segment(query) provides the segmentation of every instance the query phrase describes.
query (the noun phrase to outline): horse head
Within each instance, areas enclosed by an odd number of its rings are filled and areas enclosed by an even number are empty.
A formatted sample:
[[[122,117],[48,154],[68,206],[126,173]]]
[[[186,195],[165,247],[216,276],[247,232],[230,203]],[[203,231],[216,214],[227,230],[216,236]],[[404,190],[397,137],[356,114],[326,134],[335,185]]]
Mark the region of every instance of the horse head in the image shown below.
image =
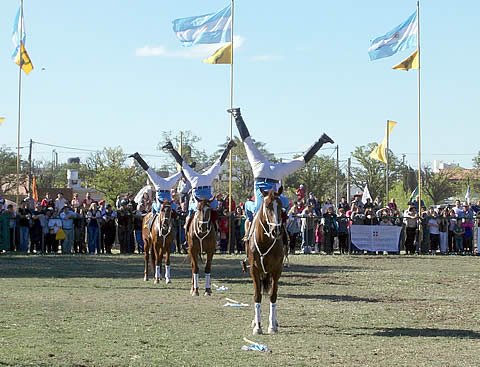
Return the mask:
[[[276,193],[273,188],[268,191],[261,190],[262,196],[264,197],[261,209],[263,218],[262,221],[262,227],[265,223],[268,227],[268,232],[265,226],[264,227],[265,234],[272,238],[272,239],[281,237],[282,213],[282,203],[279,196],[283,193],[283,188],[281,185],[279,189]]]
[[[168,231],[171,223],[172,211],[172,201],[164,200],[161,205],[159,216],[161,224],[161,231]]]
[[[194,197],[197,202],[197,210],[196,214],[197,220],[197,226],[200,232],[204,232],[208,231],[209,226],[211,218],[211,204],[214,200],[214,198],[208,199],[204,197],[200,198]]]

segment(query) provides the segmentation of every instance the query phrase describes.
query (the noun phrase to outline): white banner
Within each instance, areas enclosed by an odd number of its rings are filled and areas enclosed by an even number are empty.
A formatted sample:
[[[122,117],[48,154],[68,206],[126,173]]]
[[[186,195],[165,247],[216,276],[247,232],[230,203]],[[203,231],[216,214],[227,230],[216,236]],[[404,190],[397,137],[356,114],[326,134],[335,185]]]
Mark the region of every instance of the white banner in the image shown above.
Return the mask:
[[[351,225],[351,241],[355,246],[361,250],[372,251],[382,251],[397,252],[399,249],[398,244],[402,227],[398,226],[363,225]]]

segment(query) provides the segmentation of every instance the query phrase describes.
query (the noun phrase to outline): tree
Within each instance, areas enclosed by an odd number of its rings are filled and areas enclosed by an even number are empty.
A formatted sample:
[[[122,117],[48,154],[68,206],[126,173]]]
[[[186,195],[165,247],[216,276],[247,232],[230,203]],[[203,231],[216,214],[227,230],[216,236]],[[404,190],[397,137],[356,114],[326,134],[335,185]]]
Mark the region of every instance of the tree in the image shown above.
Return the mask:
[[[423,188],[424,192],[428,195],[434,204],[440,204],[444,200],[456,193],[457,189],[456,185],[452,182],[452,178],[456,171],[453,169],[449,169],[441,170],[437,173],[435,173],[428,167],[423,168],[422,180]]]
[[[284,183],[290,197],[295,197],[295,193],[300,184],[304,185],[307,192],[312,192],[321,200],[328,198],[326,197],[335,198],[336,164],[335,159],[325,156],[314,156],[311,161],[302,168],[293,174],[285,178]],[[339,171],[339,191],[342,188],[345,181],[345,176]]]
[[[106,148],[99,152],[93,153],[88,159],[86,164],[89,170],[92,174],[91,182],[93,187],[105,195],[106,201],[111,203],[115,203],[117,194],[128,193],[135,193],[141,189],[145,184],[147,178],[144,172],[136,163],[131,168],[125,165],[126,156],[121,147]]]
[[[17,155],[5,147],[0,147],[0,193],[3,187],[3,193],[11,198],[16,195],[17,169]],[[21,161],[20,172],[20,184],[24,186],[26,181],[28,171],[26,166],[26,162]]]
[[[201,150],[195,146],[202,139],[190,131],[183,131],[182,150],[181,154],[186,163],[190,164],[195,161],[197,165],[196,170],[206,167],[210,161],[204,150]],[[171,131],[163,131],[161,140],[157,146],[157,150],[162,150],[162,147],[169,141],[171,141],[174,147],[178,150],[181,142],[180,139],[180,134],[176,135]],[[177,164],[173,157],[169,157],[170,164],[166,165],[164,168],[172,172],[176,171]]]
[[[373,199],[377,196],[381,197],[385,197],[386,192],[385,175],[385,163],[370,158],[369,154],[377,147],[378,143],[369,143],[368,145],[356,147],[351,156],[357,161],[357,166],[352,167],[351,171],[352,181],[357,187],[362,188],[368,185],[369,191]],[[389,186],[393,187],[402,177],[402,165],[397,157],[389,150]]]

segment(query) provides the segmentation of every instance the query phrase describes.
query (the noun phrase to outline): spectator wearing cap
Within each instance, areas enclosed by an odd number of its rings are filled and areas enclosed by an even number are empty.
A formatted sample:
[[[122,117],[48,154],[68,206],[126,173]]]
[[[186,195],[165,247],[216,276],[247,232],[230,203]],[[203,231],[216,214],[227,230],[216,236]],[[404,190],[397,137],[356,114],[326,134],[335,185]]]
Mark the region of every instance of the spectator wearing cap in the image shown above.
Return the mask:
[[[55,201],[55,208],[58,213],[62,213],[61,212],[67,203],[67,201],[64,197],[62,192],[61,192],[57,194],[57,197]]]
[[[313,192],[309,192],[307,201],[306,202],[307,206],[309,206],[313,207],[316,215],[320,214],[317,212],[318,208],[318,203],[315,197],[314,196]]]
[[[301,184],[296,190],[297,200],[304,200],[305,196],[305,192],[306,192],[303,184]]]
[[[65,239],[62,245],[62,254],[70,254],[72,250],[74,239],[74,219],[76,215],[69,206],[64,206],[59,216],[62,221],[62,227],[65,233]]]

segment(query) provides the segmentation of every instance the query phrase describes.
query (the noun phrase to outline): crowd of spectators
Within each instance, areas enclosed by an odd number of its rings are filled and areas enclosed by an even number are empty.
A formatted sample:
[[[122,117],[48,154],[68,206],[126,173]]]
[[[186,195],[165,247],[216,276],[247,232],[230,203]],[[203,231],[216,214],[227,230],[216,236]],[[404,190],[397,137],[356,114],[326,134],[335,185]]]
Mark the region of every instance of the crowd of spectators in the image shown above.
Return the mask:
[[[458,199],[455,204],[428,208],[414,200],[408,204],[408,208],[401,212],[393,197],[385,206],[379,196],[372,202],[369,198],[363,202],[360,195],[356,195],[349,203],[344,196],[336,206],[330,198],[320,202],[311,191],[308,195],[302,184],[296,191],[296,199],[287,211],[286,229],[289,236],[288,251],[294,255],[299,247],[301,253],[318,253],[333,254],[336,249],[340,254],[351,253],[362,253],[350,239],[351,225],[402,226],[398,252],[403,249],[408,253],[474,254],[474,228],[480,221],[480,200],[477,205],[462,204]],[[7,217],[10,234],[10,251],[29,253],[65,253],[110,254],[117,244],[120,254],[143,253],[142,226],[143,217],[151,211],[154,193],[146,192],[135,202],[132,194],[118,195],[114,206],[102,200],[96,201],[87,192],[82,199],[76,192],[69,201],[60,192],[55,199],[47,194],[37,202],[30,195],[22,201],[17,212],[0,197],[0,213]],[[237,205],[234,201],[229,202],[228,195],[215,194],[218,204],[218,252],[223,253],[244,253],[245,219],[244,203]],[[173,250],[187,252],[184,225],[188,213],[189,191],[188,182],[181,182],[171,193],[178,206],[174,225],[176,234]]]
[[[37,202],[30,195],[20,203],[18,210],[14,210],[14,206],[6,204],[0,195],[0,214],[7,218],[10,235],[9,251],[36,254],[55,254],[59,253],[111,254],[113,249],[117,244],[120,254],[143,253],[142,225],[143,217],[151,211],[153,193],[145,192],[137,204],[131,194],[118,195],[114,206],[102,200],[95,201],[87,191],[84,198],[80,198],[78,194],[74,192],[72,200],[67,200],[60,192],[55,199],[48,194]],[[244,253],[243,243],[245,215],[242,207],[235,207],[235,203],[232,199],[232,216],[229,216],[229,203],[227,197],[217,194],[220,218],[217,225],[219,231],[218,248],[221,253],[227,253],[229,233],[232,232],[230,252]],[[172,196],[178,205],[177,213],[174,223],[176,234],[173,250],[186,252],[188,246],[185,240],[184,224],[188,213],[188,194],[183,193],[184,187],[179,184],[178,191],[172,189]]]
[[[355,195],[351,202],[347,202],[346,198],[342,197],[337,207],[328,199],[322,203],[310,192],[307,197],[302,184],[296,191],[297,201],[289,210],[286,228],[289,234],[289,250],[291,254],[295,253],[298,244],[300,241],[300,252],[308,254],[313,252],[329,254],[333,253],[335,243],[339,253],[364,253],[355,246],[350,239],[350,230],[352,225],[402,226],[402,229],[397,254],[403,247],[407,254],[423,253],[438,254],[474,254],[474,227],[480,223],[480,199],[477,205],[462,204],[458,199],[454,205],[445,205],[426,208],[422,200],[419,211],[418,198],[408,203],[408,208],[402,212],[398,207],[394,197],[385,206],[378,196],[373,202],[368,198],[363,203],[361,195]],[[420,249],[419,243],[423,244]]]

